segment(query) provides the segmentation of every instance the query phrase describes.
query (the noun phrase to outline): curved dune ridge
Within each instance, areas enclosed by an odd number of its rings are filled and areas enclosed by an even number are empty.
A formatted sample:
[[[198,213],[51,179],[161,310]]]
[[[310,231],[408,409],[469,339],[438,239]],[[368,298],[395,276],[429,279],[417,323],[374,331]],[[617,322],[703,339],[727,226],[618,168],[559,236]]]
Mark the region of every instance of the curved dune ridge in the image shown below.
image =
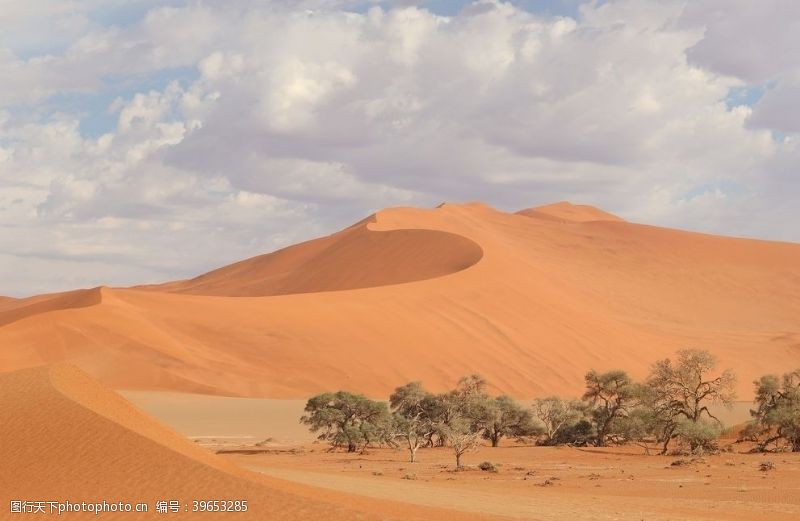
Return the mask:
[[[440,277],[466,269],[478,262],[483,254],[481,247],[466,237],[442,231],[421,229],[403,229],[383,231],[370,231],[368,224],[375,221],[373,217],[341,232],[236,263],[189,280],[141,288],[189,294],[227,296],[266,296],[348,290],[404,283]]]
[[[192,443],[139,411],[115,393],[74,367],[62,365],[34,368],[0,375],[0,500],[6,509],[13,499],[36,501],[113,502],[148,503],[149,513],[102,513],[102,519],[160,519],[165,515],[155,513],[156,501],[179,500],[182,514],[185,507],[192,508],[193,499],[244,499],[248,501],[248,513],[194,515],[226,519],[286,520],[417,519],[452,519],[455,515],[441,510],[418,508],[405,512],[393,503],[339,495],[270,478],[242,470]],[[63,513],[71,519],[98,519],[94,513]]]
[[[686,347],[708,348],[739,375],[739,399],[749,400],[754,378],[796,366],[800,357],[800,244],[719,237],[624,222],[585,209],[570,221],[539,211],[530,215],[505,213],[481,204],[446,204],[436,209],[392,208],[337,234],[226,267],[194,280],[136,289],[106,288],[16,301],[0,309],[0,369],[9,370],[67,360],[113,388],[279,398],[306,398],[316,392],[343,388],[385,398],[395,386],[418,379],[434,391],[451,387],[461,375],[479,371],[501,392],[524,398],[550,394],[579,395],[586,370],[624,368],[637,377],[645,376],[652,362]]]

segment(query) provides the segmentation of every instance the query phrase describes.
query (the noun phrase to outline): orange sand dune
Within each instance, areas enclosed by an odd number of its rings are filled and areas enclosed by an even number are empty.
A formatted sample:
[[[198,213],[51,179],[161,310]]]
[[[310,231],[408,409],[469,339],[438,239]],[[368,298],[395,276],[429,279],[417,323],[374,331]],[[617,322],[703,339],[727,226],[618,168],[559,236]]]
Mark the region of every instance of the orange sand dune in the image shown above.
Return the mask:
[[[18,320],[31,316],[43,313],[65,309],[72,309],[93,306],[99,304],[101,300],[101,287],[87,290],[78,290],[56,294],[32,297],[27,299],[15,300],[5,303],[5,307],[0,309],[0,311],[4,311],[0,316],[0,327]],[[4,304],[1,300],[0,305]]]
[[[557,203],[526,209],[518,211],[517,214],[533,217],[544,218],[551,218],[557,220],[579,222],[606,221],[615,221],[619,222],[624,220],[617,216],[589,205],[576,205],[565,201]]]
[[[46,501],[147,503],[150,513],[102,513],[102,519],[161,519],[164,515],[155,512],[156,501],[179,500],[182,515],[188,507],[190,518],[208,516],[225,519],[290,520],[413,519],[454,519],[456,515],[443,510],[405,507],[397,504],[332,493],[247,472],[201,448],[140,412],[122,398],[72,366],[54,366],[29,369],[0,375],[0,500],[6,510],[12,500]],[[248,500],[247,513],[191,513],[194,500]],[[98,519],[93,513],[64,513],[69,519]]]
[[[331,236],[311,241],[236,263],[190,280],[145,288],[182,293],[228,296],[262,296],[320,292],[364,288],[409,282],[438,277],[466,269],[480,260],[482,253],[480,246],[465,237],[440,231],[419,229],[410,230],[402,229],[376,233],[369,230],[366,224],[375,220],[371,218]]]
[[[22,313],[23,300],[0,312],[0,368],[7,370],[66,359],[115,388],[185,391],[240,396],[302,398],[323,390],[345,388],[381,397],[403,382],[420,379],[433,389],[445,389],[466,373],[481,371],[499,390],[523,398],[552,393],[576,395],[581,392],[583,374],[589,369],[628,368],[637,378],[645,375],[651,362],[684,347],[707,347],[738,373],[740,399],[749,400],[754,377],[800,365],[800,245],[705,235],[611,220],[604,212],[584,210],[569,219],[546,208],[520,215],[505,213],[480,204],[447,205],[431,210],[400,208],[385,210],[339,234],[260,257],[188,281],[136,289],[97,289],[77,300],[83,307],[63,307],[64,295],[40,299],[57,301],[36,314]]]

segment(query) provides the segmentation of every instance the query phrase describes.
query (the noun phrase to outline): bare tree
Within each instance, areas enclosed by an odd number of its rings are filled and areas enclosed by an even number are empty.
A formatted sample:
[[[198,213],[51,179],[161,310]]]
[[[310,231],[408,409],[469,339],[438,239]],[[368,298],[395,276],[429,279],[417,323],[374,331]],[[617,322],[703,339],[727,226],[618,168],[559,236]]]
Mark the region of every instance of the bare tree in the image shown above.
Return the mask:
[[[445,427],[448,442],[454,453],[456,460],[456,469],[462,468],[461,459],[464,454],[477,448],[479,439],[480,433],[473,430],[469,421],[465,418],[458,418]]]

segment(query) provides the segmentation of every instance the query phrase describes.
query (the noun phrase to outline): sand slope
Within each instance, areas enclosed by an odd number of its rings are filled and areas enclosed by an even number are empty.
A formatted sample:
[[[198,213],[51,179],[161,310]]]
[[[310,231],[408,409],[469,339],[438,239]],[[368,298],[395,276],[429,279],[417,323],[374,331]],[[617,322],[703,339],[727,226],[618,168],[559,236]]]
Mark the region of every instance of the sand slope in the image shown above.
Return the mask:
[[[0,311],[0,369],[9,370],[52,361],[69,360],[113,387],[300,399],[322,390],[345,388],[385,397],[398,384],[421,378],[433,390],[451,386],[463,374],[480,371],[500,390],[522,398],[551,393],[578,395],[586,369],[628,368],[635,376],[644,376],[651,362],[687,346],[709,348],[739,374],[740,399],[750,399],[752,379],[767,372],[783,371],[800,363],[800,245],[712,236],[613,220],[599,210],[557,205],[519,215],[500,212],[482,204],[447,205],[431,210],[391,208],[338,234],[234,265],[188,281],[136,289],[99,288],[86,293],[20,300]],[[63,306],[70,297],[81,305]]]
[[[479,245],[462,236],[435,230],[413,229],[391,230],[379,233],[368,230],[367,224],[374,221],[374,217],[336,234],[236,263],[190,280],[149,287],[145,289],[194,294],[228,296],[262,296],[320,292],[364,288],[409,282],[433,278],[464,270],[479,261],[483,253]]]
[[[346,495],[337,499],[331,494],[246,472],[188,441],[140,412],[123,399],[74,367],[55,366],[29,369],[0,376],[0,498],[6,510],[12,499],[39,501],[146,502],[151,510],[148,515],[132,513],[102,513],[102,519],[147,519],[164,517],[154,512],[156,501],[176,499],[190,508],[190,519],[193,499],[247,499],[248,513],[216,514],[194,514],[194,517],[211,516],[217,519],[300,520],[403,519],[447,519],[451,515],[445,511],[418,509],[399,515],[400,509],[390,502],[363,500]],[[95,515],[69,513],[69,519],[96,519]],[[350,500],[351,509],[343,507]]]

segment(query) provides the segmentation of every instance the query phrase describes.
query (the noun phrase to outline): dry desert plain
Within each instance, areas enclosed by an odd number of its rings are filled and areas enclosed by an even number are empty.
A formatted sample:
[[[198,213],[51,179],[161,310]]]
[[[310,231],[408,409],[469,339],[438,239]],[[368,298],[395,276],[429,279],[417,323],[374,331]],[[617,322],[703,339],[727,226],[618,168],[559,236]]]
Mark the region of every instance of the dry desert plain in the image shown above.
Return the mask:
[[[740,444],[730,452],[672,467],[675,457],[643,456],[639,447],[592,449],[531,447],[507,441],[499,448],[484,447],[466,456],[468,470],[452,473],[453,457],[446,449],[422,450],[419,463],[409,465],[404,452],[372,448],[364,455],[329,452],[296,423],[304,399],[320,391],[346,389],[384,400],[395,386],[418,379],[435,392],[451,387],[459,377],[479,370],[492,385],[491,393],[507,393],[523,401],[542,395],[580,396],[585,370],[623,368],[638,378],[645,376],[651,363],[684,347],[705,347],[737,373],[739,400],[751,400],[753,378],[800,366],[800,245],[705,235],[630,223],[594,208],[560,203],[512,214],[480,204],[384,210],[336,234],[233,264],[189,280],[129,288],[98,288],[0,301],[0,519],[14,519],[8,508],[11,499],[143,501],[200,499],[248,499],[248,513],[104,514],[100,518],[364,519],[796,519],[800,514],[800,458],[797,454],[752,455]],[[747,419],[745,403],[728,413],[731,425]],[[486,459],[500,465],[497,473],[477,471],[473,466]],[[776,469],[762,473],[758,464],[768,458]],[[98,518],[93,515],[71,514],[66,519]]]

